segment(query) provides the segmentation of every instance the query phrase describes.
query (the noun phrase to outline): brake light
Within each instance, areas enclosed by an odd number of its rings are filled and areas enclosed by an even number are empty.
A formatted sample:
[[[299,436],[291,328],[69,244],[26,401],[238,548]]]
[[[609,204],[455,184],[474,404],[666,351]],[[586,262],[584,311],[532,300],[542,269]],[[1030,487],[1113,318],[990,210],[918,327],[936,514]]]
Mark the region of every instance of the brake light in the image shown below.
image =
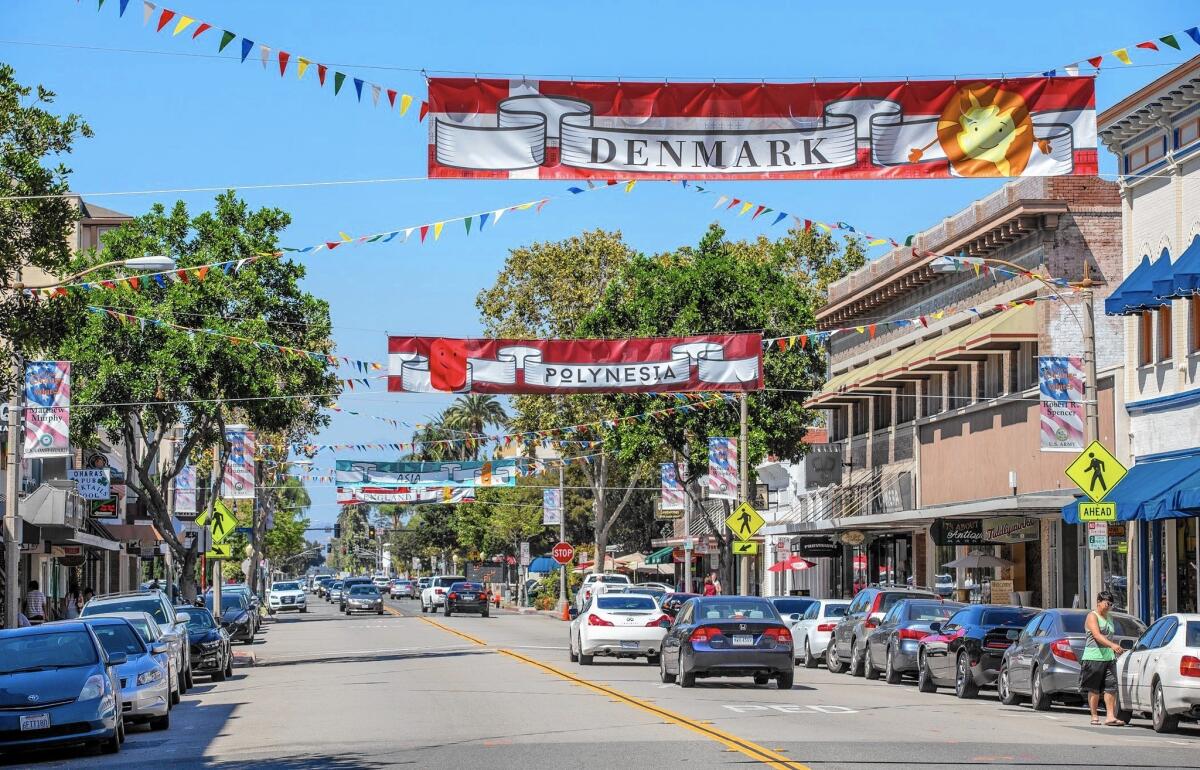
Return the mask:
[[[764,631],[764,636],[768,638],[773,639],[776,644],[792,644],[792,636],[790,632],[787,628],[769,628]]]
[[[588,614],[588,625],[593,626],[614,626],[613,623],[594,614]]]
[[[458,597],[457,593],[453,592],[451,592],[448,597],[448,598],[453,599],[457,599]]]
[[[836,627],[837,623],[823,623],[817,625],[816,630],[819,632],[832,632]]]
[[[903,628],[898,631],[898,638],[902,640],[908,639],[913,640],[921,640],[928,636],[930,632],[918,629],[910,628]]]
[[[1058,639],[1051,643],[1050,650],[1053,656],[1059,659],[1071,661],[1078,661],[1078,658],[1067,639]]]
[[[711,627],[702,627],[695,628],[689,638],[690,642],[709,641],[720,635],[719,629]]]
[[[864,622],[864,628],[869,631],[878,627],[878,623],[875,619],[868,617]]]
[[[664,625],[669,625],[671,621],[669,617],[665,615],[663,615],[645,624],[647,628],[650,627]]]
[[[1182,657],[1180,664],[1180,675],[1188,677],[1200,677],[1200,658],[1188,655]]]

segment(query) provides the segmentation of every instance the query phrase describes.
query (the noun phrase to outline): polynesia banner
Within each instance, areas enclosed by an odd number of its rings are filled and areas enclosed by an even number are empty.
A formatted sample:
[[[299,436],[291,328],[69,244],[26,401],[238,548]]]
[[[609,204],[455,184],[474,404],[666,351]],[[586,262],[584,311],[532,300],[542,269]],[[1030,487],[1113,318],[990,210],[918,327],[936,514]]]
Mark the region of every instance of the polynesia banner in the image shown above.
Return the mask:
[[[255,499],[255,434],[241,425],[231,425],[226,428],[226,440],[229,444],[229,452],[226,458],[221,494],[223,499]]]
[[[708,490],[711,498],[736,500],[739,492],[738,463],[738,440],[733,438],[710,437],[708,441],[709,449],[708,455],[709,459]]]
[[[341,505],[374,504],[412,504],[443,503],[450,504],[475,501],[476,487],[392,486],[348,485],[337,487],[337,503]]]
[[[1094,85],[1091,77],[1037,77],[974,81],[943,80],[841,83],[664,83],[435,78],[429,80],[429,178],[550,179],[860,179],[1095,175],[1098,170]]]
[[[521,457],[486,461],[448,461],[440,462],[348,460],[338,459],[335,463],[335,479],[339,487],[365,486],[510,487],[515,485],[526,464]]]
[[[660,510],[683,510],[685,506],[685,491],[676,471],[676,463],[662,463],[660,467],[661,483],[661,493]],[[683,469],[686,474],[686,466]]]
[[[552,340],[467,339],[389,336],[389,392],[470,392],[500,394],[565,393],[591,392],[752,391],[763,388],[761,334],[733,334],[669,338]]]
[[[197,513],[196,478],[196,467],[188,463],[181,468],[174,481],[174,514],[179,515],[190,515],[193,519]]]
[[[1085,420],[1083,360],[1079,357],[1055,356],[1040,356],[1039,361],[1041,451],[1081,451],[1084,446]]]
[[[69,435],[71,396],[70,381],[71,363],[67,361],[31,361],[25,367],[25,395],[23,456],[29,459],[35,459],[66,456],[70,454]]]

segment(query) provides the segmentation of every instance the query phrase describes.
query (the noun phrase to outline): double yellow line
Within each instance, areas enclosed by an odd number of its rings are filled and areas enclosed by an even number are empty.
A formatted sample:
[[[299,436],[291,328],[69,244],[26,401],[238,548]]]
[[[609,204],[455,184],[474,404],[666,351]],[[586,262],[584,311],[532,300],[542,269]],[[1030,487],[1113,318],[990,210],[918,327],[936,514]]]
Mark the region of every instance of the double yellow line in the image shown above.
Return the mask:
[[[769,767],[779,770],[810,770],[807,766],[760,745],[701,722],[634,697],[613,688],[584,679],[545,663],[508,649],[498,649],[498,653],[506,656],[625,704],[652,714],[659,718],[724,745],[727,749],[738,752]],[[439,629],[481,646],[487,646],[487,642],[422,616],[421,620]]]

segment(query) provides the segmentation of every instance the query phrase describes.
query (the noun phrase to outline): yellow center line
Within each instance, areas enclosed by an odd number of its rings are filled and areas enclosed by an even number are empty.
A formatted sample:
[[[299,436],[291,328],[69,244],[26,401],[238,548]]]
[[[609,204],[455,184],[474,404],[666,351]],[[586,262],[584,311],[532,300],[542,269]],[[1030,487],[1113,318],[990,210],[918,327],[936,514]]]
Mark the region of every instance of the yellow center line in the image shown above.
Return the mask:
[[[438,622],[421,616],[420,620],[435,627],[464,639],[480,646],[487,646],[486,642],[477,638],[449,627]]]

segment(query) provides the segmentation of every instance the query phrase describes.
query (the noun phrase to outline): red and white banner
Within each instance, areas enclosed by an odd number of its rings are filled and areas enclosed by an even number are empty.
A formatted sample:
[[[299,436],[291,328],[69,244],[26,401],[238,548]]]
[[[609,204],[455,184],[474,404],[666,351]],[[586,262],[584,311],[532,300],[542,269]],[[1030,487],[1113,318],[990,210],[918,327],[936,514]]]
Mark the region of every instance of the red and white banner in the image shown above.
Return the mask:
[[[710,498],[736,500],[739,492],[738,440],[733,438],[710,437],[708,441],[709,455],[708,489]]]
[[[541,81],[433,77],[429,82],[429,178],[564,179],[721,179],[1014,177],[1097,174],[1098,166],[1093,77],[1039,77],[998,80],[771,84],[755,83],[680,83]]]
[[[221,497],[225,499],[255,499],[255,468],[254,455],[256,450],[254,432],[246,430],[245,426],[235,425],[226,428],[226,438],[229,443],[229,453],[226,459],[222,485]]]
[[[337,487],[337,503],[343,505],[395,503],[401,504],[442,503],[450,504],[475,501],[476,487],[441,487],[419,486],[406,487],[394,486],[365,486]]]
[[[71,392],[70,381],[71,361],[32,361],[27,363],[25,370],[25,392],[23,456],[28,459],[36,459],[67,456],[71,454],[69,435]]]
[[[551,340],[465,339],[389,336],[389,392],[470,392],[499,394],[536,393],[707,391],[752,391],[762,389],[761,334],[735,334],[667,338]]]
[[[1083,358],[1066,356],[1042,356],[1038,359],[1040,392],[1040,451],[1079,452],[1085,445],[1085,411]]]

